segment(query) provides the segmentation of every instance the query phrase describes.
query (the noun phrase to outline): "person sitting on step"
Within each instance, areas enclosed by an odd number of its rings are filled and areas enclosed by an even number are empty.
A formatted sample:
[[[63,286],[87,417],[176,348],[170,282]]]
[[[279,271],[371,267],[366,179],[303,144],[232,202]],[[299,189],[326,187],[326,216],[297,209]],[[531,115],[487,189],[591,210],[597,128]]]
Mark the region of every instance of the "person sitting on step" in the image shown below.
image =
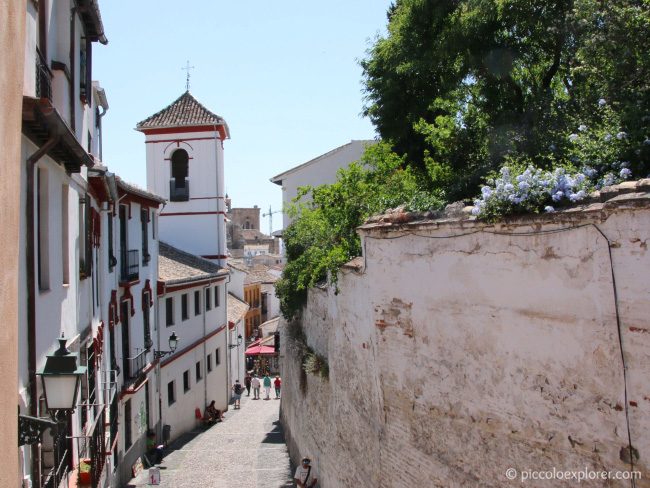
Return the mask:
[[[216,408],[215,404],[215,400],[212,400],[210,404],[206,407],[204,419],[205,423],[214,423],[219,422],[223,420],[223,414],[220,410]]]

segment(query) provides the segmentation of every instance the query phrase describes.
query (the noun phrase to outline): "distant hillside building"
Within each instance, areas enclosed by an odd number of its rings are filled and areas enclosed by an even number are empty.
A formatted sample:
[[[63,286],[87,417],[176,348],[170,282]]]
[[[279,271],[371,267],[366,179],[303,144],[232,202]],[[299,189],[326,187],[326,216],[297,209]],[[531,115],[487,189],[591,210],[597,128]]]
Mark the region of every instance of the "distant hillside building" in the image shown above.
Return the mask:
[[[265,234],[260,231],[260,209],[257,205],[252,208],[231,208],[231,202],[230,198],[226,197],[227,219],[227,247],[231,256],[237,258],[251,258],[255,256],[267,254],[277,254],[279,251],[279,240]]]

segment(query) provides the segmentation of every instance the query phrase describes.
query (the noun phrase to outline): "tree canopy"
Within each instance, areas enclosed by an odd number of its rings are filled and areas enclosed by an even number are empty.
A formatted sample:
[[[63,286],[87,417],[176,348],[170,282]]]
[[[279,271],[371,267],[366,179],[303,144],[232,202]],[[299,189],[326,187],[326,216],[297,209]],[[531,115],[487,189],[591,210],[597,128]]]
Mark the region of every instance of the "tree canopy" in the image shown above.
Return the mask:
[[[366,99],[365,114],[370,117],[383,141],[368,151],[362,161],[339,173],[336,184],[304,189],[302,195],[311,197],[308,203],[297,203],[293,210],[296,220],[284,233],[288,263],[276,288],[284,315],[290,319],[305,302],[308,288],[328,277],[335,284],[338,268],[361,251],[356,229],[368,216],[402,204],[412,210],[422,210],[475,197],[473,213],[480,218],[495,219],[512,212],[553,212],[556,205],[579,202],[594,189],[628,178],[648,175],[650,161],[650,0],[396,0],[388,10],[388,34],[377,38],[362,61]]]
[[[507,157],[532,158],[539,167],[550,167],[559,161],[570,160],[573,149],[567,138],[580,125],[591,126],[602,123],[600,113],[594,109],[603,98],[613,109],[630,142],[618,159],[635,160],[635,173],[646,172],[650,155],[646,141],[650,122],[650,62],[647,52],[650,42],[650,1],[646,0],[442,0],[397,0],[389,10],[388,34],[375,42],[362,62],[366,91],[366,113],[376,126],[382,138],[391,142],[394,150],[430,179],[430,186],[444,189],[450,201],[476,195],[479,185],[488,173],[499,168]]]

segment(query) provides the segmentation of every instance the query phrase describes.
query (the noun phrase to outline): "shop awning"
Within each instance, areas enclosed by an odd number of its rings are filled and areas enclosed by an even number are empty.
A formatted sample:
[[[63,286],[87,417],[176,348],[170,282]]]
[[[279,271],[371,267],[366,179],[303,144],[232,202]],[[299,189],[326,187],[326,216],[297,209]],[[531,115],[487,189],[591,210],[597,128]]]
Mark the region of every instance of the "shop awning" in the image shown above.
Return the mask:
[[[245,355],[249,356],[262,355],[272,355],[276,354],[274,347],[266,346],[261,346],[257,345],[259,346],[254,346],[250,347],[245,351]]]

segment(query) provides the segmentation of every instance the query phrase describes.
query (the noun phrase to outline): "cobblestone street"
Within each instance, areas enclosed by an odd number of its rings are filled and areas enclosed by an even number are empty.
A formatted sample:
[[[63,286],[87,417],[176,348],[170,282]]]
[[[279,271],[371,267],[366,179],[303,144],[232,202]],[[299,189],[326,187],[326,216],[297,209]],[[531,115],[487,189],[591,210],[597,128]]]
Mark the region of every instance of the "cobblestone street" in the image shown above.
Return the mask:
[[[273,399],[269,400],[255,400],[243,394],[240,410],[234,410],[232,404],[225,416],[225,421],[206,429],[200,428],[178,438],[166,449],[164,458],[161,464],[161,488],[256,488],[260,487],[271,488],[292,487],[290,462],[279,420],[279,410],[280,400]],[[147,486],[147,468],[129,486]]]

